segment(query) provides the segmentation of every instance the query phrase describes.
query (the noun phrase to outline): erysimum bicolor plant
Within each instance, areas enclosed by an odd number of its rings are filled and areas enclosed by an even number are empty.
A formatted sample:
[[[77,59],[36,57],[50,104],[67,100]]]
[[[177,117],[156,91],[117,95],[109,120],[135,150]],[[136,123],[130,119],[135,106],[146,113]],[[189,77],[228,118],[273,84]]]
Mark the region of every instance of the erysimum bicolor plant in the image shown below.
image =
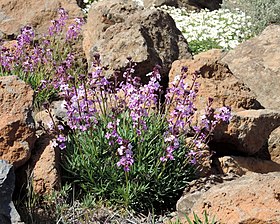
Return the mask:
[[[70,175],[72,181],[82,189],[85,194],[94,194],[97,199],[109,201],[113,203],[138,210],[146,210],[152,207],[159,209],[174,206],[186,185],[194,176],[194,163],[203,156],[201,152],[203,144],[208,141],[211,132],[217,123],[223,120],[227,122],[230,117],[230,110],[225,107],[216,112],[211,106],[212,100],[210,100],[200,125],[193,126],[193,117],[196,112],[195,103],[199,85],[196,81],[198,73],[193,74],[193,83],[185,83],[187,68],[182,68],[181,74],[177,76],[165,96],[158,96],[162,91],[159,83],[161,78],[158,65],[149,75],[150,79],[147,84],[141,84],[139,77],[133,77],[134,63],[128,57],[128,66],[120,81],[116,74],[109,79],[104,74],[104,70],[100,61],[100,56],[96,54],[91,73],[74,76],[64,73],[51,83],[61,94],[64,98],[68,116],[67,124],[70,129],[68,136],[62,136],[61,131],[62,127],[54,127],[53,129],[57,136],[53,143],[64,150],[65,156],[63,165]],[[187,145],[186,141],[187,136],[193,136],[193,140]],[[161,105],[159,97],[165,97],[165,103]]]
[[[0,76],[9,75],[15,75],[31,85],[33,89],[37,91],[39,87],[42,87],[40,92],[37,92],[35,99],[35,105],[38,107],[47,99],[54,97],[55,93],[53,89],[45,89],[44,83],[40,81],[44,79],[49,80],[55,77],[57,73],[62,73],[66,68],[69,69],[74,62],[74,56],[72,50],[74,44],[80,36],[81,27],[84,22],[82,18],[77,18],[67,28],[66,23],[68,19],[68,14],[63,8],[58,9],[59,18],[51,21],[52,23],[48,30],[48,32],[40,37],[36,37],[35,32],[31,26],[26,26],[22,28],[20,33],[17,37],[14,45],[9,48],[7,47],[1,41],[0,48]],[[63,45],[63,52],[61,50]]]

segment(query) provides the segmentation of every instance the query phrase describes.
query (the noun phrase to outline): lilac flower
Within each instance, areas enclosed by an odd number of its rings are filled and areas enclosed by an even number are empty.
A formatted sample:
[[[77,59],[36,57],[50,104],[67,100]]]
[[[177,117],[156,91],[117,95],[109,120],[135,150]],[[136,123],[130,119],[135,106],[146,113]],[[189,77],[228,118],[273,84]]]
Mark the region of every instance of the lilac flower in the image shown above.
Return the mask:
[[[126,145],[128,146],[120,146],[122,147],[118,148],[118,152],[121,157],[117,164],[118,167],[122,166],[125,172],[126,172],[130,171],[130,167],[132,166],[134,162],[132,149],[132,145],[130,144]]]
[[[30,44],[33,40],[35,36],[35,35],[34,31],[31,26],[26,26],[21,29],[21,33],[17,38],[18,46],[21,48],[25,46]]]
[[[66,144],[64,143],[60,143],[59,146],[60,149],[62,150],[66,148]]]
[[[49,35],[52,36],[55,34],[60,33],[61,33],[66,23],[66,21],[68,18],[68,13],[62,8],[61,7],[58,11],[58,12],[60,16],[61,17],[57,20],[52,20],[51,23],[52,21],[52,26],[49,27]]]
[[[57,141],[60,142],[65,142],[66,140],[65,136],[64,136],[60,134],[57,138]]]
[[[77,39],[81,31],[81,27],[84,23],[84,20],[81,18],[76,18],[75,21],[75,23],[70,25],[68,28],[66,35],[66,40],[68,41],[72,41]]]
[[[64,130],[64,129],[63,125],[58,125],[57,128],[58,126],[58,130]]]
[[[229,122],[231,118],[231,111],[229,107],[223,107],[218,109],[219,113],[220,114],[215,114],[215,118],[218,120],[221,120],[225,122]]]

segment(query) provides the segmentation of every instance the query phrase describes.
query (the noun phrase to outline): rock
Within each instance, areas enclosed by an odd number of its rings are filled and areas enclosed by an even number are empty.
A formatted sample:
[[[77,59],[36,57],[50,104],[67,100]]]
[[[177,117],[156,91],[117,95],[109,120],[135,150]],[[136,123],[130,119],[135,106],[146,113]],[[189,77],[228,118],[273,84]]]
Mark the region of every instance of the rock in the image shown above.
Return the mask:
[[[265,159],[270,159],[270,156],[268,157],[259,153],[259,151],[263,149],[265,153],[266,152],[263,146],[265,146],[270,135],[273,130],[280,126],[280,114],[278,111],[266,109],[259,110],[247,110],[241,111],[234,113],[231,120],[229,124],[224,123],[220,125],[214,130],[214,134],[213,141],[220,143],[225,143],[232,146],[233,150],[237,152],[243,153],[243,155],[251,156],[257,153],[260,158]],[[219,151],[228,150],[225,148],[220,148]]]
[[[186,82],[190,84],[192,83],[192,73],[197,70],[201,72],[201,74],[197,81],[200,85],[197,99],[195,103],[196,108],[200,111],[205,109],[209,97],[214,98],[213,107],[216,108],[221,107],[226,105],[231,107],[232,111],[240,111],[246,109],[257,109],[261,108],[261,106],[249,88],[245,84],[235,77],[229,69],[225,64],[220,62],[219,59],[223,57],[223,52],[220,50],[209,50],[211,51],[204,52],[194,57],[194,60],[190,59],[186,59],[178,60],[173,62],[172,67],[169,74],[169,80],[173,81],[176,75],[179,75],[183,66],[187,66],[189,70]]]
[[[271,160],[279,164],[280,164],[280,127],[271,132],[268,142],[268,150],[271,156]]]
[[[280,223],[280,172],[273,172],[268,174],[260,174],[252,173],[249,175],[245,175],[237,179],[216,185],[212,187],[194,202],[193,206],[181,210],[181,212],[187,212],[191,210],[201,217],[204,210],[213,215],[222,223],[227,224],[252,224],[261,223],[263,224]],[[187,223],[186,221],[181,223]]]
[[[155,7],[159,7],[165,5],[169,6],[178,7],[178,0],[143,0],[144,6],[144,7],[149,8],[154,6]]]
[[[8,76],[4,77],[0,77],[0,112],[1,116],[0,125],[0,159],[6,160],[13,164],[16,168],[24,164],[29,158],[36,139],[35,134],[35,126],[34,121],[32,115],[33,91],[30,86],[26,84],[16,76]]]
[[[30,25],[34,28],[40,33],[44,33],[48,31],[48,27],[51,25],[51,20],[56,19],[57,15],[57,10],[61,7],[65,9],[69,14],[69,18],[82,17],[83,15],[81,10],[78,6],[75,0],[19,0],[15,1],[7,0],[0,0],[0,32],[2,32],[6,35],[17,35],[22,27],[26,25]]]
[[[63,100],[59,101],[53,101],[50,106],[50,111],[54,120],[54,121],[57,125],[61,122],[67,123],[67,111],[65,107],[65,101],[61,101]],[[45,128],[43,129],[47,129],[49,128],[49,124],[52,124],[53,126],[53,122],[47,110],[42,110],[44,111],[39,111],[36,113],[34,118],[36,123],[37,130],[41,127]]]
[[[17,211],[16,210],[14,205],[12,201],[12,197],[15,186],[15,177],[14,170],[12,165],[3,160],[0,160],[0,199],[1,197],[0,204],[0,223],[2,224],[21,223],[20,217]]]
[[[206,9],[204,8],[211,10],[216,10],[220,8],[222,3],[222,0],[210,0],[212,1],[206,0],[178,0],[178,6],[180,7],[184,7],[193,6],[199,9]]]
[[[222,0],[210,0],[212,1],[206,0],[144,0],[144,6],[147,7],[156,6],[156,7],[164,5],[179,7],[202,9],[202,8],[206,8],[210,10],[214,10],[219,9],[221,4],[222,4]]]
[[[233,173],[241,176],[251,172],[259,173],[280,172],[280,164],[278,164],[270,160],[262,160],[257,158],[251,157],[230,156],[225,156],[218,159],[220,163],[216,165],[220,166],[221,171],[222,170],[223,174]]]
[[[92,61],[93,53],[100,52],[102,64],[109,67],[111,72],[114,69],[120,70],[124,69],[128,56],[132,57],[133,61],[137,63],[135,75],[140,76],[144,79],[146,74],[152,71],[153,67],[157,64],[162,65],[161,74],[166,78],[173,61],[179,58],[190,58],[192,57],[188,50],[188,45],[182,34],[177,28],[173,19],[168,14],[156,9],[145,9],[141,8],[134,3],[130,1],[113,0],[113,1],[104,0],[95,4],[91,8],[88,15],[88,21],[84,28],[84,38],[83,47],[89,63]]]
[[[228,52],[228,54],[221,60],[226,63],[227,63],[233,74],[245,83],[255,93],[258,100],[265,108],[271,108],[280,109],[280,68],[279,64],[280,58],[280,25],[270,25],[258,36],[250,39],[239,45],[234,49]]]
[[[206,192],[214,186],[218,185],[225,182],[231,181],[239,177],[233,174],[229,174],[227,175],[210,175],[210,176],[197,179],[190,182],[187,187],[184,191],[183,195],[178,201],[176,205],[176,210],[180,213],[188,214],[191,213],[191,210],[196,201]]]
[[[33,189],[35,193],[42,194],[48,194],[55,190],[59,190],[61,185],[61,179],[59,167],[60,158],[60,154],[59,149],[55,148],[51,145],[51,139],[47,136],[42,135],[37,141],[34,149],[34,154],[32,154],[30,165],[33,169],[32,179]]]

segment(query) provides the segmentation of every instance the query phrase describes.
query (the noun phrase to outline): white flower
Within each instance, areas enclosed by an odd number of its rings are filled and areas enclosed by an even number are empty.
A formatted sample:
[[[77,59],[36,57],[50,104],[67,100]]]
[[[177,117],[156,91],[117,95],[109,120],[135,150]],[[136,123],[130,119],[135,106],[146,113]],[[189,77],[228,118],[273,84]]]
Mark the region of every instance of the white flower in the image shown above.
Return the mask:
[[[221,9],[212,11],[206,10],[202,10],[198,13],[194,12],[189,12],[184,9],[179,9],[172,7],[167,7],[165,6],[160,8],[162,10],[168,12],[172,16],[176,23],[176,25],[181,31],[188,42],[195,41],[213,40],[221,47],[227,49],[235,47],[238,44],[236,40],[240,43],[247,39],[251,36],[251,32],[252,24],[250,21],[250,17],[246,16],[244,12],[237,9],[234,13],[227,9]]]

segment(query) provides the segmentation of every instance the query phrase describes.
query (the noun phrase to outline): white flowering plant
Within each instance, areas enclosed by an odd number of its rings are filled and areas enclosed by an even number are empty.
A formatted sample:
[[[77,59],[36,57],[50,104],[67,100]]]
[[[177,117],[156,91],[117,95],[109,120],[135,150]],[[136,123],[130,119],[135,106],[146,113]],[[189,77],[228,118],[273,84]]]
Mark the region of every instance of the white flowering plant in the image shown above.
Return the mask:
[[[193,54],[194,54],[214,48],[231,49],[235,47],[240,43],[252,37],[252,33],[253,25],[250,17],[246,16],[245,13],[238,9],[231,11],[227,9],[222,9],[211,11],[206,9],[199,12],[188,11],[183,8],[178,8],[167,6],[161,6],[160,9],[170,14],[174,20],[179,30],[181,31],[188,42],[191,50]]]
[[[251,1],[245,0],[224,0],[221,6],[224,8],[231,10],[237,8],[241,9],[244,12],[251,17],[254,25],[254,29],[253,31],[255,35],[257,35],[263,31],[268,25],[273,24],[280,24],[280,1],[278,0],[249,0]]]

